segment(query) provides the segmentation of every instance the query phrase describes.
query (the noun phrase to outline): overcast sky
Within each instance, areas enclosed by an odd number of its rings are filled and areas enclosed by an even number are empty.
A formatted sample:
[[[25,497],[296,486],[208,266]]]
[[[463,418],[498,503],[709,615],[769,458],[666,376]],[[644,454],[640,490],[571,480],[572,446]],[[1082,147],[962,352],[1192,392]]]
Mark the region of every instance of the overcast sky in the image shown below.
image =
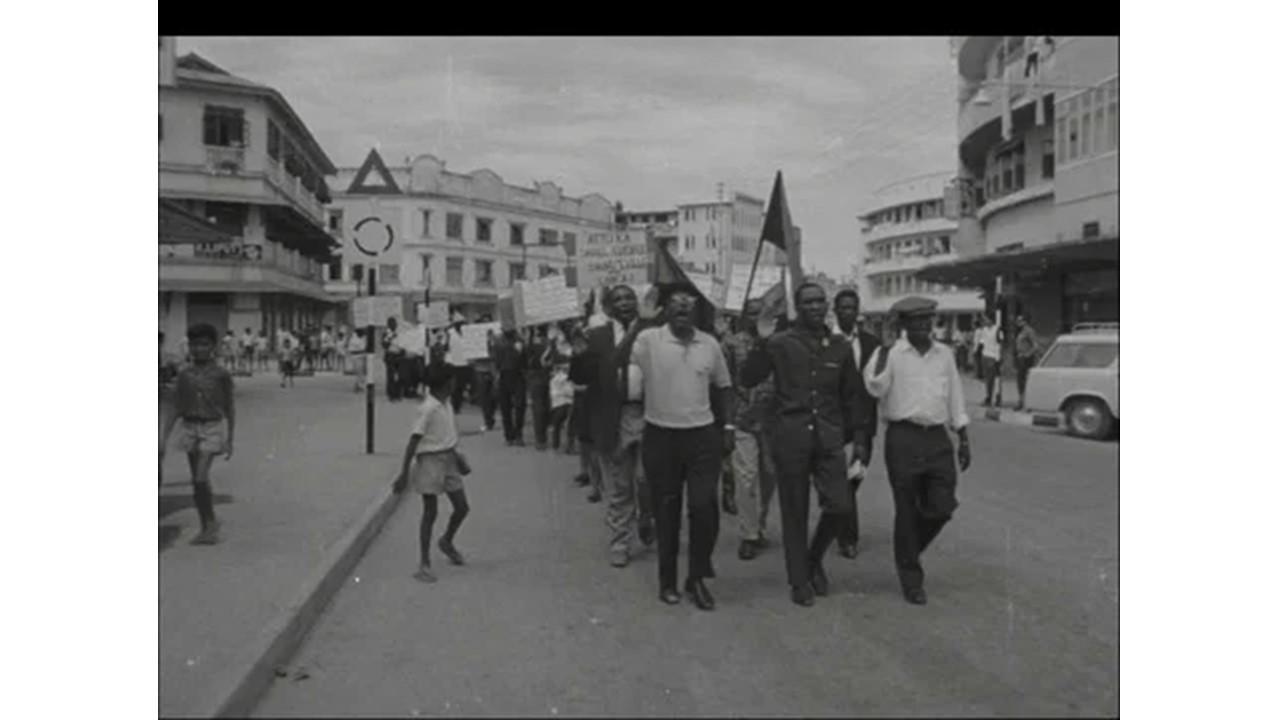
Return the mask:
[[[486,166],[514,185],[553,180],[571,197],[597,192],[629,209],[669,209],[680,203],[714,201],[718,182],[767,200],[775,170],[784,174],[793,220],[804,232],[804,265],[842,276],[860,254],[857,214],[865,209],[875,188],[902,178],[955,167],[955,74],[945,38],[201,38],[179,38],[178,53],[196,52],[232,73],[274,87],[285,96],[338,166],[357,166],[376,142],[390,164],[427,152],[442,158],[450,170],[466,173]]]

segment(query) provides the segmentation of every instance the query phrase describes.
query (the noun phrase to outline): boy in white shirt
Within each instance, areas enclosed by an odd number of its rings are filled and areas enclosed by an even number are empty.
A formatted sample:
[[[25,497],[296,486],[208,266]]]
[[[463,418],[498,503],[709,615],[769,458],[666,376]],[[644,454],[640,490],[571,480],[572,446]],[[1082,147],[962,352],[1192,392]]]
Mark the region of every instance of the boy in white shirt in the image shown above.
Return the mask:
[[[448,495],[453,510],[446,529],[439,542],[439,548],[453,565],[464,565],[464,558],[453,545],[454,536],[470,510],[461,478],[471,473],[466,457],[457,449],[458,436],[450,401],[454,375],[446,369],[438,366],[428,370],[429,394],[421,406],[405,450],[401,473],[392,487],[396,493],[402,492],[412,483],[414,490],[422,495],[424,509],[419,531],[420,565],[413,578],[429,583],[437,581],[431,571],[430,556],[431,535],[438,510],[438,495],[443,492]]]
[[[555,451],[560,449],[560,438],[573,404],[574,396],[574,387],[568,376],[568,363],[555,364],[549,387],[550,403],[551,449]]]

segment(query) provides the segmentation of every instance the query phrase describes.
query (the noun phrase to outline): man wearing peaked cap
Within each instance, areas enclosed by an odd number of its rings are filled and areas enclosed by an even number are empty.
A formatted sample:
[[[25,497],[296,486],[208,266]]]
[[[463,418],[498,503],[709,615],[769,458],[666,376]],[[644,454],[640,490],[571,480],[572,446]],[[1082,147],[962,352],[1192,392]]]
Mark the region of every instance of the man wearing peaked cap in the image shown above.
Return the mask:
[[[951,348],[930,338],[936,301],[912,296],[895,303],[891,309],[906,332],[905,338],[877,351],[875,359],[863,371],[867,390],[880,401],[879,410],[888,423],[884,445],[885,461],[895,505],[894,546],[895,563],[905,598],[912,604],[926,604],[920,556],[949,520],[958,505],[955,492],[957,483],[956,458],[961,471],[967,470],[971,461],[962,385]],[[959,438],[958,454],[954,449],[946,427],[950,426]]]

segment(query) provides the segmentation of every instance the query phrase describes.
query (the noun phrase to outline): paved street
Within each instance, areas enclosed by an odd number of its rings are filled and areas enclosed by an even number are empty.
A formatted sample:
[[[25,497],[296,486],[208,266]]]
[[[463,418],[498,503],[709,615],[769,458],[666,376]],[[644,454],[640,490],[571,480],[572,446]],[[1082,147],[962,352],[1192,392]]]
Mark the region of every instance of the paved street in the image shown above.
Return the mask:
[[[413,580],[420,503],[414,497],[402,505],[295,658],[288,677],[278,680],[256,710],[260,716],[341,715],[855,715],[1078,716],[1118,714],[1118,444],[1084,441],[1048,431],[976,421],[972,432],[976,461],[961,479],[958,514],[924,558],[931,603],[923,608],[905,604],[898,589],[891,554],[892,505],[878,445],[874,471],[862,490],[863,554],[853,561],[829,557],[832,595],[808,610],[790,603],[778,544],[749,564],[736,558],[736,522],[724,516],[716,554],[715,613],[698,612],[688,601],[673,609],[658,602],[655,560],[651,552],[621,571],[608,566],[602,505],[591,505],[571,482],[576,459],[503,446],[499,432],[463,439],[476,471],[467,481],[473,509],[457,540],[470,565],[458,569],[435,557],[440,583],[427,586]],[[443,528],[449,503],[442,501],[437,533]],[[772,537],[778,538],[776,505],[769,522]]]

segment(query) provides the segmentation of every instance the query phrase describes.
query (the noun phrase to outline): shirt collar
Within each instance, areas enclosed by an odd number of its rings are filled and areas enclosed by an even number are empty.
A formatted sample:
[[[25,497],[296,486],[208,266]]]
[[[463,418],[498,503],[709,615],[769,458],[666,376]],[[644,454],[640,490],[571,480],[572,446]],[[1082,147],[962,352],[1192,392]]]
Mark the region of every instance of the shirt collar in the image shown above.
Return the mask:
[[[686,342],[675,335],[671,329],[669,323],[664,323],[661,327],[662,337],[667,341],[684,344]],[[693,334],[687,344],[696,344],[702,342],[704,333],[695,327]]]

